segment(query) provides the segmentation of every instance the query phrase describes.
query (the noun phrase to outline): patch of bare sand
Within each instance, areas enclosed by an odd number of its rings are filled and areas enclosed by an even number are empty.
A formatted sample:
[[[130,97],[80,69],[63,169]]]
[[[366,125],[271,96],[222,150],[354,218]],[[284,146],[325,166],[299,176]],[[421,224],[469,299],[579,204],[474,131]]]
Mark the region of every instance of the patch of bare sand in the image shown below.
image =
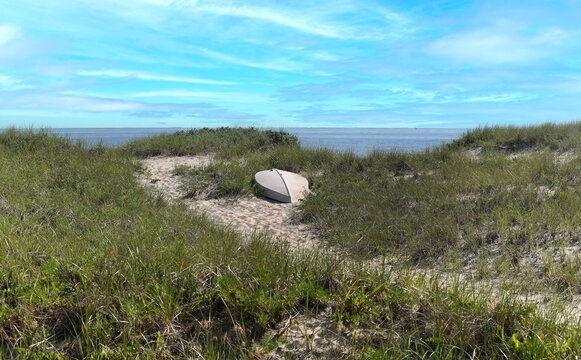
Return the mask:
[[[204,211],[215,221],[234,228],[239,232],[248,235],[258,232],[266,232],[274,238],[280,241],[287,241],[292,248],[306,248],[311,249],[318,246],[318,237],[315,231],[310,226],[293,221],[291,217],[298,205],[290,203],[281,203],[262,198],[252,197],[247,197],[235,200],[222,199],[191,201],[187,201],[193,208]]]
[[[565,164],[574,160],[578,157],[576,149],[563,152],[555,151],[555,162],[558,164]],[[522,150],[505,153],[510,160],[521,158],[530,158],[536,153],[538,153],[538,150],[532,149],[526,149]],[[484,147],[473,147],[464,151],[461,153],[471,159],[476,160],[480,159],[485,152]]]
[[[174,200],[182,198],[185,194],[181,186],[181,179],[173,173],[177,166],[188,166],[192,167],[207,166],[212,162],[214,157],[211,155],[198,155],[196,156],[159,156],[142,159],[141,162],[145,168],[146,172],[142,174],[137,178],[143,186],[154,189],[165,198],[168,200]]]
[[[362,329],[353,329],[349,326],[343,326],[335,322],[332,309],[328,307],[321,312],[307,316],[303,315],[288,318],[282,325],[268,333],[266,337],[282,337],[283,341],[278,342],[265,358],[270,360],[289,359],[340,359],[353,358],[353,351],[357,351],[357,347],[352,346],[356,343],[364,343],[372,338],[386,338],[382,331],[378,331]]]

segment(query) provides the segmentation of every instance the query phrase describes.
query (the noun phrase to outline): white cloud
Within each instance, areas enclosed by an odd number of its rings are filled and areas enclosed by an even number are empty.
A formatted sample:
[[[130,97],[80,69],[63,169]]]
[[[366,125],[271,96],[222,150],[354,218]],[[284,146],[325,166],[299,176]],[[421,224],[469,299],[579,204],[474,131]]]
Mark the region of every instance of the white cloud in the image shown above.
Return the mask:
[[[466,102],[505,102],[522,101],[534,99],[536,97],[533,95],[528,95],[517,93],[511,94],[513,93],[507,93],[503,94],[496,94],[484,96],[480,96],[468,98],[463,101]]]
[[[412,88],[391,88],[387,90],[393,93],[398,94],[404,97],[407,97],[407,101],[416,100],[428,101],[432,101],[437,95],[437,93],[428,91],[420,90]]]
[[[61,98],[61,100],[65,100],[63,107],[73,110],[82,111],[107,112],[133,111],[143,109],[143,104],[106,99],[75,98]]]
[[[450,59],[457,62],[477,65],[529,62],[555,53],[568,36],[566,32],[559,29],[547,29],[538,33],[526,34],[510,28],[493,28],[489,29],[482,29],[450,35],[439,39],[429,45],[427,51],[432,54]]]
[[[27,94],[13,99],[0,99],[0,104],[5,108],[36,110],[56,110],[102,112],[135,111],[144,109],[146,107],[143,103],[100,97],[69,94]]]
[[[328,52],[322,51],[318,51],[314,53],[313,52],[312,57],[318,60],[326,61],[331,62],[339,61],[343,59],[342,57]]]
[[[28,85],[25,85],[22,81],[11,76],[5,75],[1,75],[0,73],[0,91],[5,90],[3,91],[9,90],[13,91],[15,90],[19,90],[28,88],[32,87]]]
[[[569,75],[561,75],[544,82],[525,82],[520,84],[518,87],[526,91],[548,91],[554,95],[556,94],[560,94],[560,96],[567,95],[571,95],[578,96],[581,92],[581,75],[575,74]]]
[[[305,33],[333,38],[351,38],[352,36],[346,33],[342,28],[323,24],[312,19],[307,18],[304,14],[293,14],[288,11],[282,12],[271,9],[265,8],[245,6],[219,5],[212,4],[210,5],[195,6],[194,10],[200,12],[205,12],[217,15],[240,17],[262,20],[274,23],[278,25],[295,29]]]
[[[165,81],[172,82],[191,83],[215,85],[234,85],[238,82],[224,81],[186,77],[180,77],[160,75],[146,73],[134,71],[120,70],[102,70],[100,71],[82,71],[77,73],[77,75],[88,76],[118,78],[132,78],[144,80]]]
[[[269,70],[274,70],[288,72],[295,72],[302,71],[303,67],[302,65],[296,62],[285,59],[278,59],[274,61],[264,62],[255,62],[237,57],[225,54],[208,49],[204,48],[197,48],[203,54],[214,59],[230,63],[244,66],[257,68]]]
[[[159,6],[167,6],[171,5],[174,1],[172,0],[141,0],[144,2]]]
[[[524,101],[530,100],[536,98],[536,94],[528,94],[520,92],[490,93],[488,94],[468,95],[441,93],[411,88],[392,88],[388,91],[401,96],[401,99],[396,99],[400,102],[422,102],[436,104],[463,103],[500,103]]]
[[[193,98],[205,100],[209,100],[233,102],[255,102],[264,101],[264,98],[250,94],[233,92],[218,92],[196,91],[172,90],[167,91],[158,91],[142,92],[133,94],[132,97],[140,98],[163,97],[188,98]]]
[[[2,24],[1,26],[0,24],[0,47],[6,44],[10,41],[17,37],[19,32],[17,27],[10,25],[6,24]]]

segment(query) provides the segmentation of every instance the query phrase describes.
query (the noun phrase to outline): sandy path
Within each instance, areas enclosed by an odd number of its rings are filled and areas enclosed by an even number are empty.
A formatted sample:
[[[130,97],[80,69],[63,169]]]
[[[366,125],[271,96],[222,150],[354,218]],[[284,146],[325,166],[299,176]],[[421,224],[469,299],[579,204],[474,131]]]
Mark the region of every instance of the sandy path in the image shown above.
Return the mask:
[[[238,199],[225,199],[197,200],[183,199],[185,194],[180,177],[174,174],[175,167],[182,165],[193,167],[207,166],[213,161],[213,156],[205,155],[203,156],[187,156],[175,157],[161,156],[153,157],[141,160],[147,172],[138,178],[142,184],[159,192],[168,200],[182,200],[191,208],[206,213],[210,218],[219,223],[230,227],[242,234],[249,236],[257,232],[266,232],[277,240],[287,242],[292,248],[301,249],[312,249],[319,245],[317,234],[313,228],[305,224],[296,223],[291,220],[291,215],[298,208],[296,203],[282,203],[254,196],[250,196]]]

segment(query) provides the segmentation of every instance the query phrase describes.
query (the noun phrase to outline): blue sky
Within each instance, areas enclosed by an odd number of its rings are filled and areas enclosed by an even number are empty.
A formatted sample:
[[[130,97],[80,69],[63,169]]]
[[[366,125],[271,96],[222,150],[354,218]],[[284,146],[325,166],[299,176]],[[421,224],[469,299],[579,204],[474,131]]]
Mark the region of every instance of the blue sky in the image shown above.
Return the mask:
[[[357,0],[318,1],[90,0],[63,1],[49,0],[0,0],[0,126],[71,127],[189,127],[232,125],[270,127],[472,127],[497,124],[518,125],[550,121],[559,122],[581,119],[581,1],[379,1]]]

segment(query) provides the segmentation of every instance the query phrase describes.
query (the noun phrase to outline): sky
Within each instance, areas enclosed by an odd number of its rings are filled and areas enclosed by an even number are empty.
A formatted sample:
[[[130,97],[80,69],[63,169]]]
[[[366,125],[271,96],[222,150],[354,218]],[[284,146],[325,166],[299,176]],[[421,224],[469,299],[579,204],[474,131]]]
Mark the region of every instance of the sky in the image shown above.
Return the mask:
[[[500,1],[391,1],[349,0],[322,1],[125,0],[0,0],[0,127],[193,127],[212,126],[409,128],[422,127],[468,128],[491,125],[529,125],[546,122],[567,122],[581,119],[581,1],[522,0]]]

